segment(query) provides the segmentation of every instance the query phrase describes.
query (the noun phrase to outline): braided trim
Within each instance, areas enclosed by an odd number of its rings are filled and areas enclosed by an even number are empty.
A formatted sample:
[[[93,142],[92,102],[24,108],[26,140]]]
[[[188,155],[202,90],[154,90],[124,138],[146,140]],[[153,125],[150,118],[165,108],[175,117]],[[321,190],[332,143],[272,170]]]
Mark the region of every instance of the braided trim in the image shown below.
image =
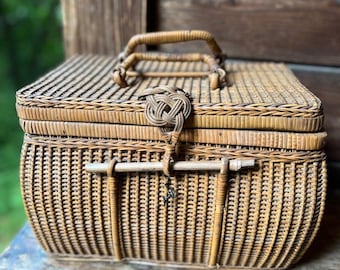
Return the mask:
[[[208,144],[186,143],[179,142],[179,153],[191,154],[205,157],[212,156],[220,157],[225,156],[229,156],[233,158],[240,157],[246,158],[246,157],[264,160],[271,160],[287,162],[292,162],[309,161],[313,160],[317,161],[326,159],[326,154],[322,151],[310,151],[290,150],[273,148],[257,147],[248,147],[225,145]],[[45,146],[49,147],[58,148],[96,149],[115,149],[140,152],[149,151],[160,153],[164,153],[164,149],[166,149],[167,143],[156,141],[145,141],[101,139],[69,138],[71,137],[48,137],[25,134],[24,139],[24,143],[28,144]]]
[[[322,109],[310,106],[295,104],[251,104],[253,103],[237,104],[209,103],[192,103],[193,111],[195,115],[241,115],[264,116],[309,117],[316,117],[323,114]],[[144,107],[143,102],[135,100],[125,101],[101,99],[95,100],[80,98],[44,97],[39,97],[35,96],[25,97],[17,95],[17,105],[29,107],[50,108],[58,108],[84,110],[120,111],[123,112],[144,112]]]

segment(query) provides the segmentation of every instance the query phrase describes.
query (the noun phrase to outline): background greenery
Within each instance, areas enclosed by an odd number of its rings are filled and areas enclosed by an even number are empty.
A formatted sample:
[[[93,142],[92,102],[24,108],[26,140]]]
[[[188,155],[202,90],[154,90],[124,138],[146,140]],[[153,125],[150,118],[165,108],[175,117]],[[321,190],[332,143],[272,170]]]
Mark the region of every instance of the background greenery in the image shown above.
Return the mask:
[[[21,87],[31,82],[62,61],[63,57],[61,19],[59,0],[28,0],[24,1],[16,0],[0,0],[0,123],[0,254],[9,243],[12,238],[25,222],[26,218],[21,198],[19,180],[19,157],[23,134],[19,126],[15,108],[15,91]]]

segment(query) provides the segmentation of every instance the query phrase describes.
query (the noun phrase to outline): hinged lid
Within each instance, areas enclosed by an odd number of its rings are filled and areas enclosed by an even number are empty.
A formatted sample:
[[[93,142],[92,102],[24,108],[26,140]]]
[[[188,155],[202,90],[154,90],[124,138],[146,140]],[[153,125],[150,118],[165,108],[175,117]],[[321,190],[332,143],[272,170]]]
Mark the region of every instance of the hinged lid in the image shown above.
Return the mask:
[[[190,95],[192,107],[191,115],[185,122],[184,129],[192,128],[265,130],[270,131],[317,132],[322,130],[323,120],[321,101],[303,86],[284,64],[223,61],[223,55],[212,37],[201,31],[168,32],[166,39],[158,40],[157,43],[163,43],[169,40],[176,41],[191,40],[198,36],[206,40],[217,60],[211,57],[197,54],[178,55],[156,54],[134,54],[133,49],[140,43],[154,44],[155,34],[138,36],[131,39],[124,54],[124,62],[105,56],[77,56],[70,59],[34,83],[17,92],[17,110],[20,120],[31,121],[77,122],[147,126],[151,125],[144,115],[145,101],[139,99],[147,88],[162,85],[174,86],[182,89]],[[112,80],[112,70],[120,76],[125,63],[126,87],[122,87]],[[183,35],[176,39],[176,33]]]
[[[210,90],[208,77],[169,77],[127,78],[131,86],[123,88],[114,83],[111,78],[111,72],[118,62],[110,57],[96,56],[78,56],[68,60],[60,66],[35,82],[17,92],[17,108],[20,119],[56,121],[54,120],[71,121],[148,125],[144,115],[144,102],[137,99],[147,87],[161,84],[174,85],[189,93],[192,99],[193,109],[192,115],[186,122],[186,127],[209,128],[225,128],[314,132],[322,129],[323,118],[320,100],[303,86],[284,64],[266,63],[228,62],[225,67],[230,85],[214,91]],[[136,67],[137,71],[195,70],[206,70],[205,64],[198,62],[183,62],[185,63],[144,61],[138,63]]]

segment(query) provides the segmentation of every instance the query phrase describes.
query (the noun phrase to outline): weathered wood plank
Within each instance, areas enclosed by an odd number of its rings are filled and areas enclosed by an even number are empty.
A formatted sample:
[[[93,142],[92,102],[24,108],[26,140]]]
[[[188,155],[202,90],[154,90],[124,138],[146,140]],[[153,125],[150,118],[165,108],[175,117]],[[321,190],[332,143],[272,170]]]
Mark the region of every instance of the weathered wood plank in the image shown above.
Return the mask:
[[[99,1],[87,0],[61,0],[63,13],[64,31],[64,43],[66,56],[69,57],[75,54],[84,53],[92,53],[110,55],[117,55],[123,48],[132,35],[146,31],[146,26],[147,0],[141,0],[137,1],[129,0],[124,1],[120,0],[103,0]]]
[[[217,40],[228,55],[234,58],[240,58],[283,61],[287,62],[332,65],[340,65],[340,6],[339,1],[331,0],[300,0],[296,1],[288,0],[273,1],[269,0],[202,0],[198,1],[186,0],[158,0],[157,28],[152,30],[201,29],[206,30],[214,34]],[[191,43],[186,46],[174,45],[162,46],[162,50],[179,52],[188,51],[202,51],[202,43]]]
[[[329,159],[334,160],[340,160],[340,84],[340,68],[324,67],[300,65],[290,65],[290,67],[303,84],[321,99],[324,105],[325,123],[325,128],[328,133],[326,148],[326,151]]]

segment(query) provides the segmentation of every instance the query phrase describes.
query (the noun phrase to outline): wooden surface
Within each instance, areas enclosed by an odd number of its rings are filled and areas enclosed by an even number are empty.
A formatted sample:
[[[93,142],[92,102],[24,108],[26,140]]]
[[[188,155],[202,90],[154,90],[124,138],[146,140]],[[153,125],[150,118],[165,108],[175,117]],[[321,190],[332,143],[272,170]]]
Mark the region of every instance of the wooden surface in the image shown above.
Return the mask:
[[[68,261],[59,261],[49,257],[42,251],[34,237],[29,226],[25,225],[15,238],[9,247],[3,253],[0,257],[0,270],[9,269],[24,270],[42,270],[44,269],[55,270],[59,269],[64,270],[74,270],[78,269],[87,270],[97,269],[102,270],[152,270],[181,269],[177,268],[155,267],[135,264],[115,263],[86,262]],[[296,266],[290,269],[297,270],[318,270],[323,269],[332,270],[336,270],[340,269],[340,203],[339,205],[340,195],[339,191],[330,190],[324,218],[319,232],[314,242],[303,258]]]
[[[136,1],[128,0],[102,0],[98,1],[88,0],[61,0],[63,13],[64,31],[64,44],[67,57],[80,53],[93,53],[111,55],[117,55],[122,49],[132,35],[146,31],[146,24],[147,0],[140,0]]]
[[[198,1],[186,0],[159,0],[153,10],[157,10],[157,22],[151,30],[198,29],[206,30],[212,33],[229,56],[234,58],[270,60],[300,63],[331,65],[340,65],[340,2],[335,0],[275,0],[202,0]],[[193,43],[187,46],[180,46],[176,45],[162,46],[162,50],[179,52],[188,51],[202,51],[202,43]]]
[[[64,17],[64,35],[66,55],[70,56],[76,53],[94,53],[114,55],[119,53],[133,34],[149,31],[190,29],[209,30],[230,56],[234,58],[284,61],[289,62],[329,65],[340,65],[340,3],[336,0],[229,0],[202,0],[198,1],[186,0],[160,0],[156,1],[141,0],[137,1],[127,0],[103,0],[99,1],[85,0],[61,0]],[[167,51],[201,51],[203,46],[199,43],[192,43],[186,46],[170,45],[162,48]]]

